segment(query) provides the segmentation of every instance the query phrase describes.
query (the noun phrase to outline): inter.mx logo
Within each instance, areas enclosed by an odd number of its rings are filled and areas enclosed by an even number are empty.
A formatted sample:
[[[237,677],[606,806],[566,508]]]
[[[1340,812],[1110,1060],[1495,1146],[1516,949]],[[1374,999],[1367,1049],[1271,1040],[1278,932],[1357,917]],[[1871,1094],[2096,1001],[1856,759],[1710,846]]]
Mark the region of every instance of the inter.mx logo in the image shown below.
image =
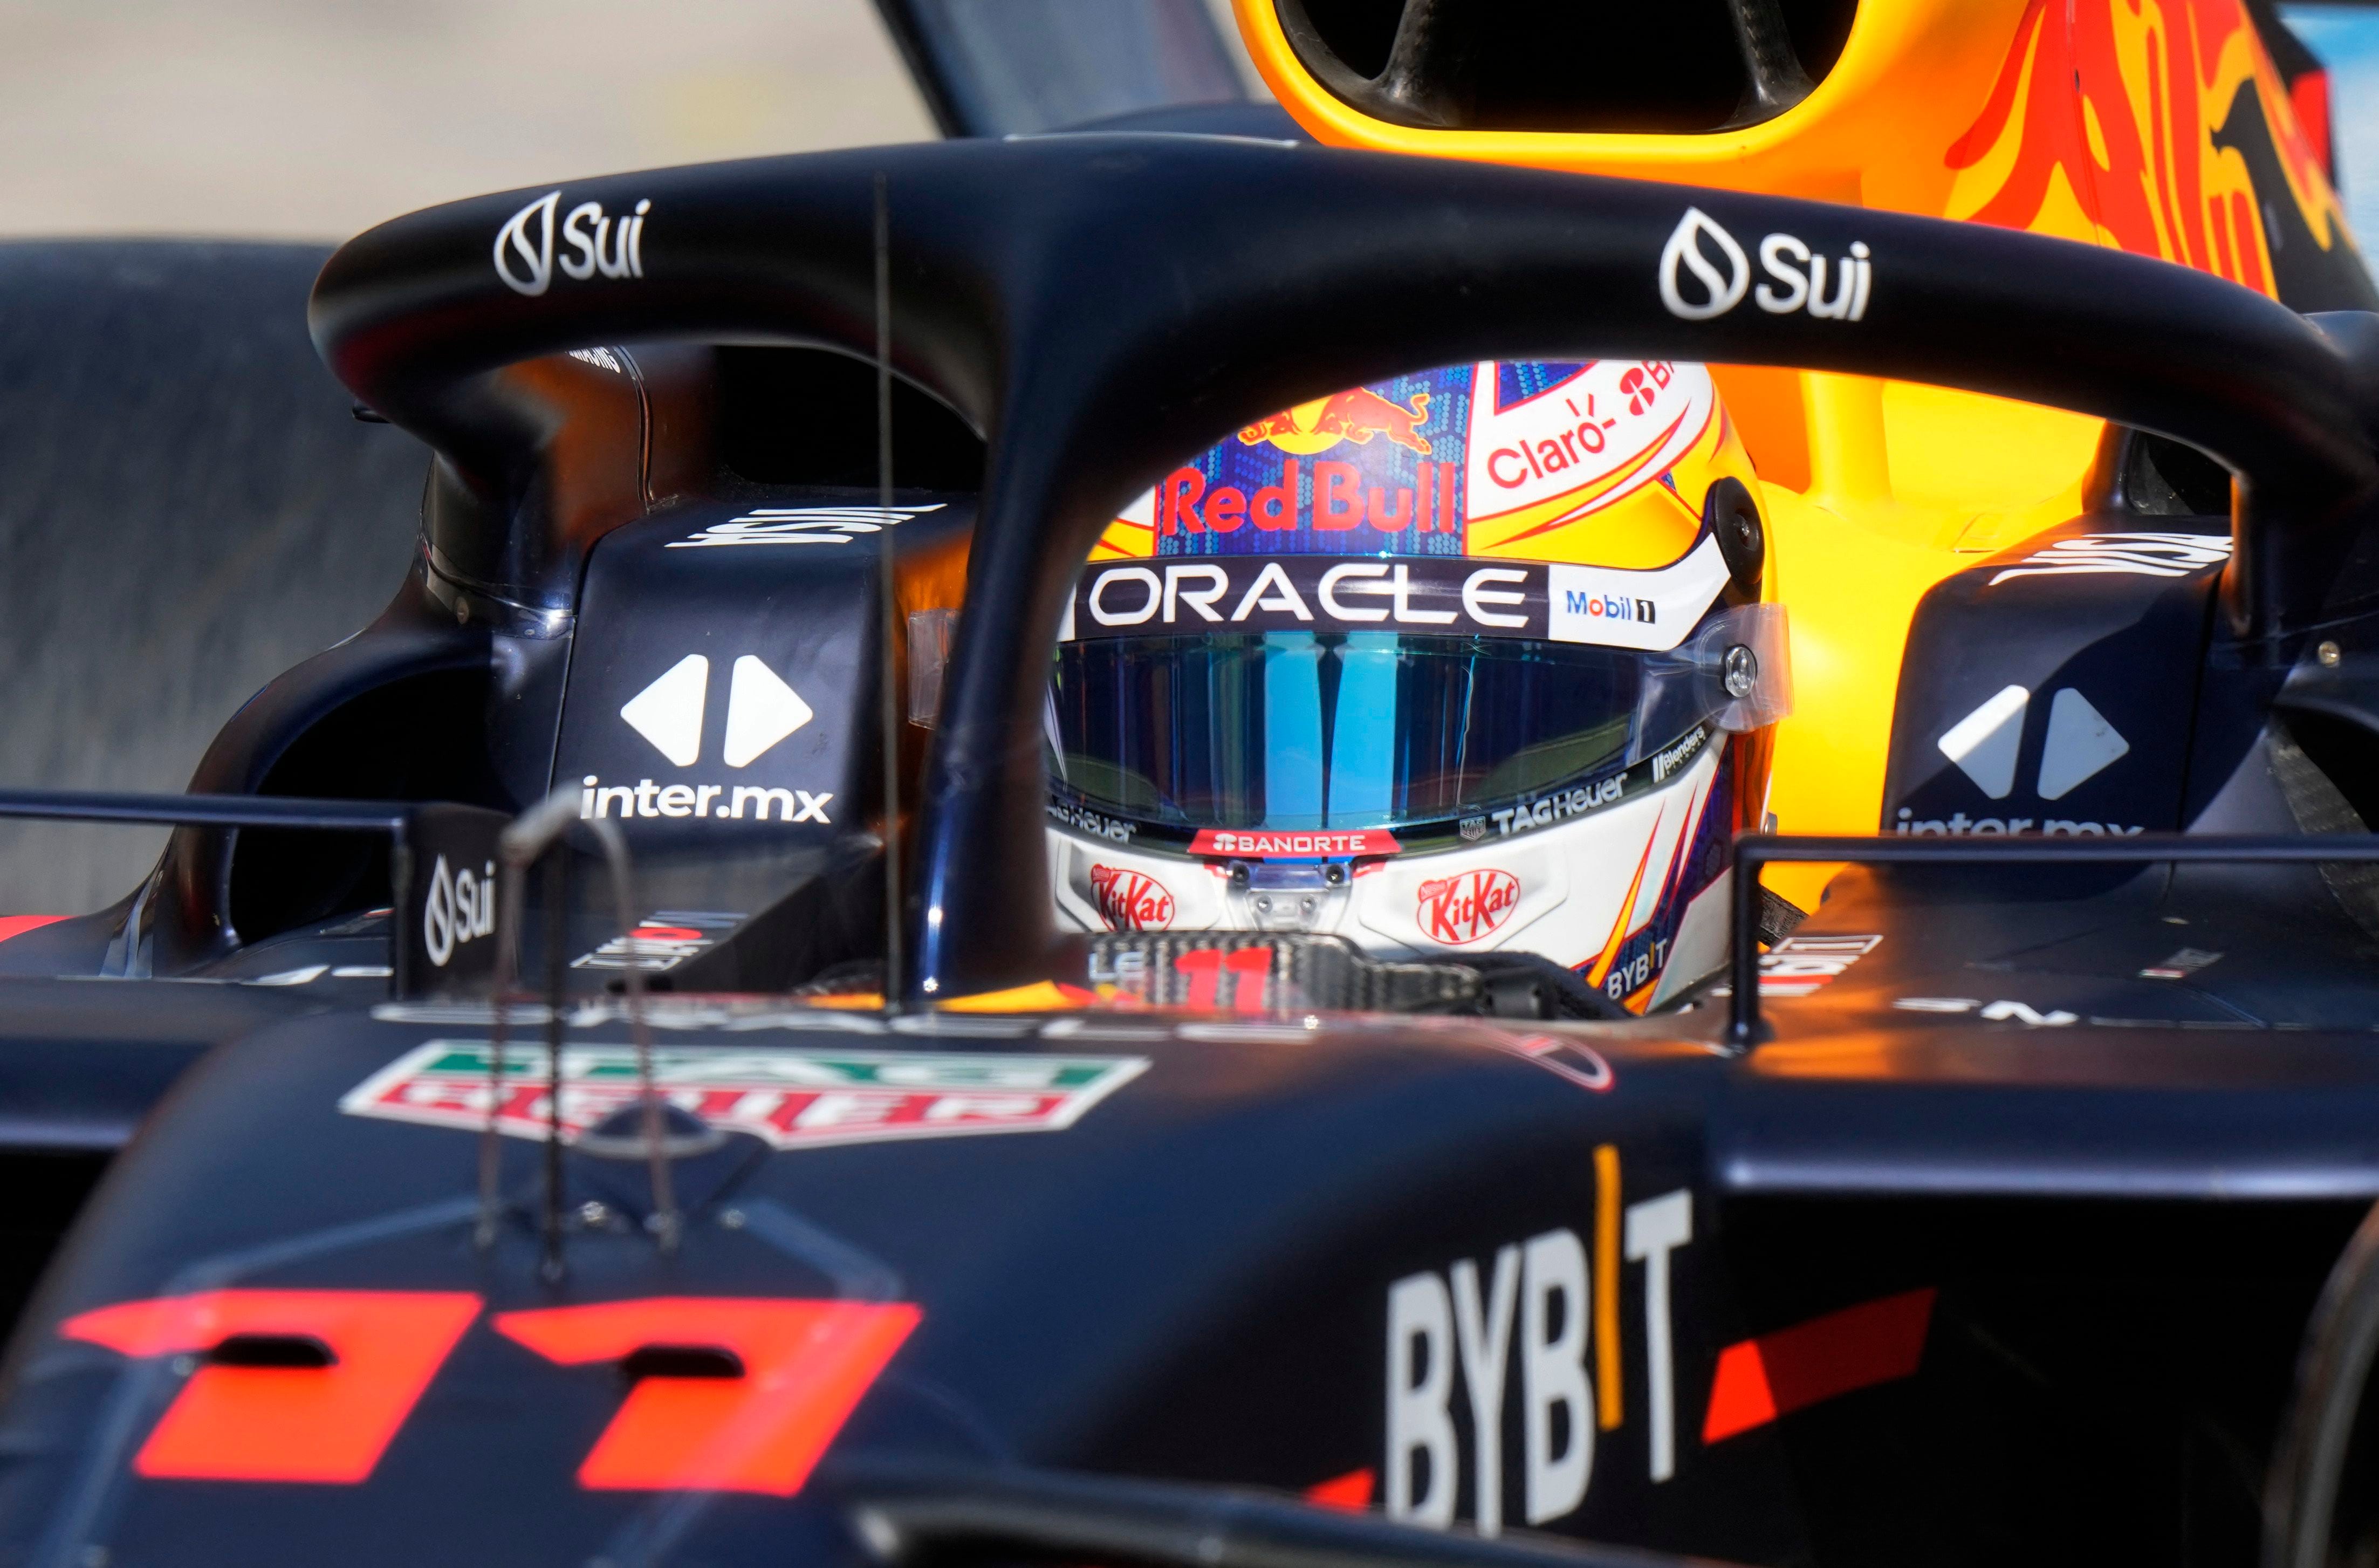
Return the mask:
[[[830,791],[712,783],[657,783],[647,777],[634,786],[604,784],[590,773],[582,779],[581,816],[769,819],[772,808],[779,822],[831,824],[826,808],[835,796]],[[809,722],[815,715],[808,704],[759,657],[746,654],[735,659],[731,668],[721,761],[730,768],[744,768]],[[620,717],[675,766],[688,768],[700,762],[711,668],[707,656],[687,655],[621,707]]]

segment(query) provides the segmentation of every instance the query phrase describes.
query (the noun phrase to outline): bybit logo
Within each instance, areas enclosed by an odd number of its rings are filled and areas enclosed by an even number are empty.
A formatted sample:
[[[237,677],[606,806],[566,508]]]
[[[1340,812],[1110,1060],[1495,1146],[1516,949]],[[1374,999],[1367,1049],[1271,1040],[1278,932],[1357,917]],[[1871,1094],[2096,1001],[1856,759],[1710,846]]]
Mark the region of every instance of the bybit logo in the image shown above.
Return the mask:
[[[773,807],[778,822],[831,824],[827,810],[834,792],[741,785],[639,782],[636,786],[605,786],[591,773],[582,779],[582,817],[620,817],[723,818],[768,821]],[[815,714],[807,703],[757,657],[744,654],[732,664],[721,760],[731,768],[743,768],[809,722]],[[700,761],[711,663],[706,656],[691,654],[675,664],[621,707],[620,717],[676,767],[690,768]]]
[[[641,235],[651,200],[638,200],[632,214],[616,218],[607,215],[599,202],[586,201],[574,206],[560,223],[561,241],[576,255],[556,256],[556,215],[562,190],[556,189],[525,206],[501,227],[493,247],[494,267],[501,280],[514,292],[528,296],[541,296],[549,288],[557,264],[564,276],[584,282],[598,273],[609,279],[642,278]]]

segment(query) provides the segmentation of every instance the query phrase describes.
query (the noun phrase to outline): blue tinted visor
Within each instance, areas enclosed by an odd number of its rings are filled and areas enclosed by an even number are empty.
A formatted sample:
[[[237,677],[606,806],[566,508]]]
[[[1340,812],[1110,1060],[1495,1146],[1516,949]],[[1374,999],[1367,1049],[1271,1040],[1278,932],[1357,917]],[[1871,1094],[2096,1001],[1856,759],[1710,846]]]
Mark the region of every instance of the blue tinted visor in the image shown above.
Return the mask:
[[[1689,727],[1697,715],[1667,715],[1644,655],[1623,649],[1508,638],[1289,631],[1181,637],[1115,637],[1060,644],[1050,690],[1051,771],[1064,788],[1122,817],[1195,827],[1300,829],[1385,827],[1437,820],[1623,766]]]

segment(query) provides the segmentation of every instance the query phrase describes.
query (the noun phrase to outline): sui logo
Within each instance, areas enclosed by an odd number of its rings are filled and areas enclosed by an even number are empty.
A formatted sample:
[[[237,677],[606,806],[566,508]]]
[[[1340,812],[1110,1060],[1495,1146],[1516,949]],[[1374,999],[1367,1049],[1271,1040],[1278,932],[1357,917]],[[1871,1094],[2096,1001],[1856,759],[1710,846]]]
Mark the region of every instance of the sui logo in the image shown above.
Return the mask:
[[[1428,939],[1450,947],[1464,946],[1485,938],[1504,924],[1517,905],[1521,887],[1514,874],[1492,868],[1483,868],[1423,883],[1418,890],[1417,922]]]
[[[599,273],[607,279],[642,278],[641,235],[652,202],[639,199],[632,213],[612,217],[597,201],[581,202],[559,222],[562,245],[577,254],[559,257],[558,266],[564,276],[582,282]],[[493,265],[501,282],[513,292],[533,298],[548,292],[556,269],[557,211],[562,191],[558,188],[523,207],[501,227],[493,247]]]
[[[446,968],[458,946],[494,932],[496,912],[495,868],[489,861],[477,875],[466,868],[457,873],[451,871],[444,854],[436,859],[423,916],[424,950],[435,967]]]
[[[1093,865],[1090,872],[1093,901],[1105,926],[1112,931],[1155,931],[1168,929],[1177,911],[1173,896],[1159,881],[1144,873],[1126,868]]]
[[[1744,248],[1725,228],[1697,208],[1688,207],[1663,248],[1658,274],[1659,296],[1671,314],[1684,320],[1709,320],[1733,310],[1749,293],[1760,310],[1775,316],[1805,311],[1812,319],[1859,321],[1866,311],[1872,288],[1873,264],[1870,247],[1863,241],[1851,242],[1847,256],[1830,258],[1815,252],[1800,237],[1781,232],[1767,235],[1757,247],[1766,280],[1753,292],[1750,259]]]

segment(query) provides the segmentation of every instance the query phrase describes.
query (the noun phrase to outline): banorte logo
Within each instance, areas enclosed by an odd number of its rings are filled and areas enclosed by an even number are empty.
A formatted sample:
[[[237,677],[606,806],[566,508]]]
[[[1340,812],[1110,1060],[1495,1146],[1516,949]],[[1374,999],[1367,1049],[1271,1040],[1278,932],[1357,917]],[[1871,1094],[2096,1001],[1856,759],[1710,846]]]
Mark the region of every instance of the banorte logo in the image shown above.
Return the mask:
[[[558,188],[523,207],[501,226],[494,243],[493,263],[500,279],[515,293],[533,297],[547,293],[558,266],[563,276],[584,282],[598,273],[609,279],[642,278],[641,235],[651,200],[640,199],[631,214],[612,217],[596,201],[576,204],[559,223],[561,242],[574,254],[556,256],[556,216],[562,190]]]
[[[435,967],[445,968],[459,945],[494,933],[496,912],[495,868],[489,861],[477,874],[466,868],[458,873],[451,871],[444,854],[436,859],[423,916],[424,950]]]
[[[1105,925],[1115,931],[1149,931],[1168,929],[1177,909],[1173,896],[1160,882],[1144,873],[1125,868],[1093,865],[1089,872],[1094,901]]]
[[[1506,922],[1518,903],[1520,886],[1515,874],[1494,868],[1483,868],[1424,883],[1419,887],[1417,919],[1421,931],[1431,940],[1448,946],[1464,946],[1491,935]]]

